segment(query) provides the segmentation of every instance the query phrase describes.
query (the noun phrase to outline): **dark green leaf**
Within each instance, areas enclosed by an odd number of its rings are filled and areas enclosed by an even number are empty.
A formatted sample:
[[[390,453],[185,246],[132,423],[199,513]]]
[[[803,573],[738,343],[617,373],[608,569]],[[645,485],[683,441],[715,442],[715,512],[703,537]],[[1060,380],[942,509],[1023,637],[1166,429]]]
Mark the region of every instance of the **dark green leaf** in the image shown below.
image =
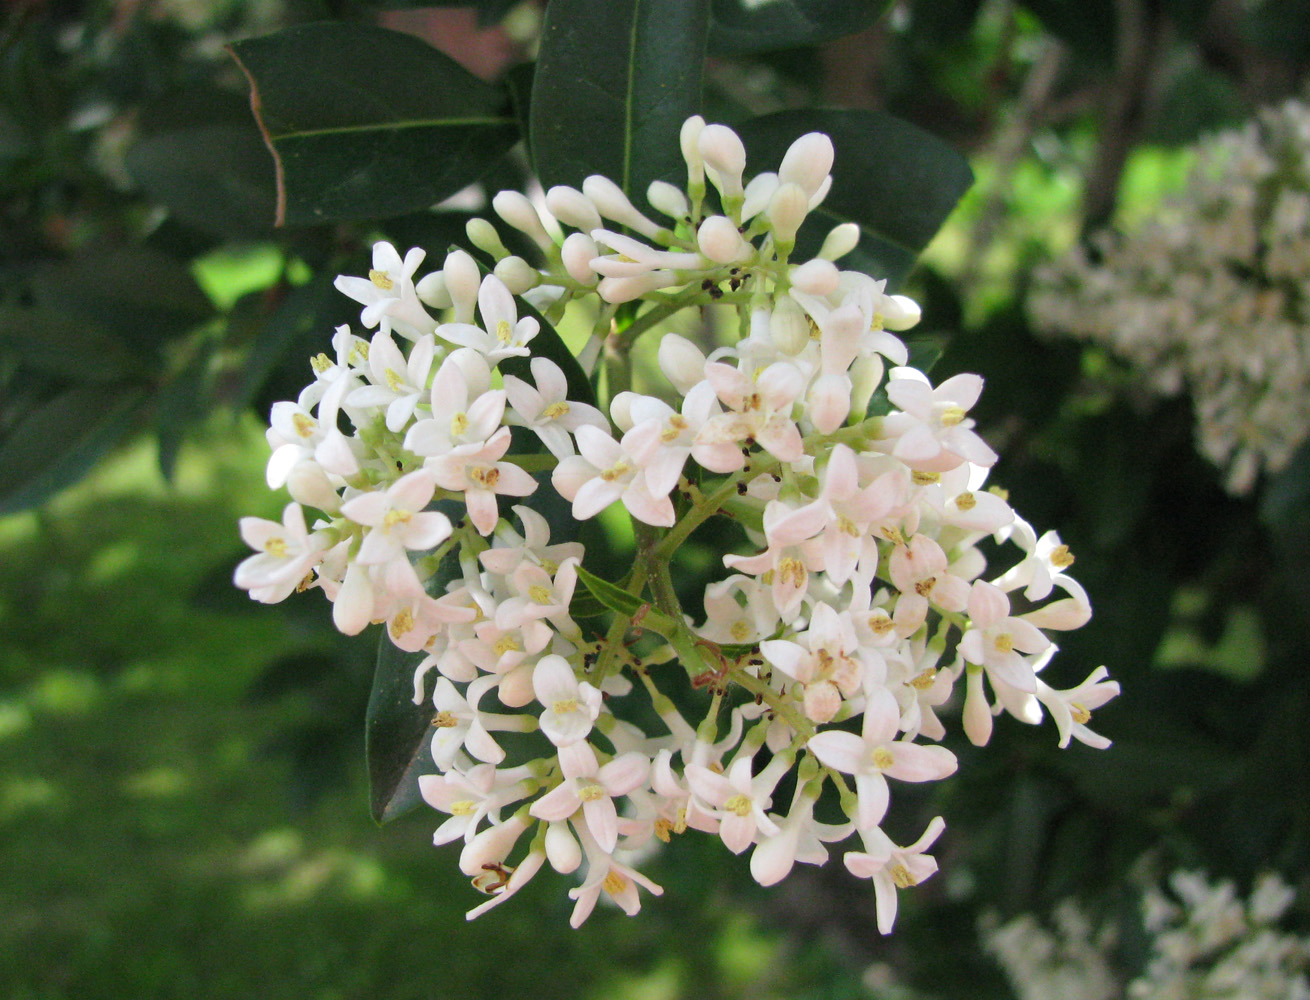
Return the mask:
[[[582,567],[578,567],[579,579],[593,596],[603,605],[613,611],[631,617],[647,604],[640,598],[629,593],[611,582],[601,579]]]
[[[231,49],[252,84],[252,105],[277,164],[278,224],[387,216],[420,209],[449,196],[481,176],[519,137],[515,118],[505,110],[505,92],[474,77],[453,60],[412,36],[359,24],[327,23],[296,27],[261,38],[235,43]]]
[[[763,3],[746,0],[713,0],[709,48],[716,53],[747,53],[804,46],[841,37],[859,31],[875,22],[890,5],[890,0],[767,0]]]
[[[406,813],[421,801],[417,779],[420,774],[437,772],[431,754],[434,710],[428,702],[417,705],[413,703],[413,679],[416,667],[424,657],[424,653],[409,653],[399,650],[384,633],[379,642],[377,664],[366,716],[366,751],[370,780],[370,806],[374,820],[382,824]]]
[[[138,360],[121,341],[87,322],[49,308],[0,307],[0,353],[15,358],[21,365],[68,381],[87,382],[113,381],[129,377],[135,373]]]
[[[643,199],[650,181],[663,177],[674,178],[683,170],[678,139],[682,123],[700,108],[702,69],[708,25],[708,0],[552,0],[547,9],[539,57],[532,89],[529,137],[536,170],[545,187],[560,184],[579,186],[586,176],[599,173],[610,178],[634,198]]]
[[[737,129],[746,145],[752,173],[775,168],[790,143],[805,132],[820,131],[830,135],[836,151],[831,192],[802,230],[797,245],[798,259],[815,251],[832,226],[849,220],[859,224],[863,234],[859,249],[842,262],[845,267],[855,266],[894,285],[904,275],[973,182],[972,172],[964,158],[948,144],[904,121],[882,112],[855,110],[797,111],[780,112],[745,121]]]
[[[150,356],[172,338],[188,332],[214,315],[213,307],[183,262],[144,247],[114,247],[94,250],[74,258],[40,268],[32,277],[31,290],[37,305],[109,333],[140,356]],[[93,364],[95,359],[87,358],[84,363]]]
[[[146,392],[137,384],[119,382],[107,384],[80,385],[63,392],[35,409],[0,443],[0,467],[5,473],[0,479],[0,515],[35,506],[83,477],[133,426]]]
[[[362,5],[393,9],[402,9],[439,7],[474,8],[477,14],[477,25],[482,29],[498,24],[522,0],[370,0],[366,0]]]

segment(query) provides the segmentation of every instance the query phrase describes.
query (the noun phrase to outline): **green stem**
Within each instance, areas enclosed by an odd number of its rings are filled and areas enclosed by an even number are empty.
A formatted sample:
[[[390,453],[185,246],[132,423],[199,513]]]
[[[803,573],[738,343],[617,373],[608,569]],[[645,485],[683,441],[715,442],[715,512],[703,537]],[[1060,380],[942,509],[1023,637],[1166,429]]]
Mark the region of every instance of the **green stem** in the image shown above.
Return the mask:
[[[688,512],[668,533],[655,551],[655,557],[666,566],[693,531],[712,516],[720,511],[727,500],[736,495],[738,484],[757,471],[753,466],[748,466],[742,470],[728,477],[723,483]]]
[[[626,352],[640,335],[695,302],[704,294],[698,285],[693,285],[664,302],[648,310],[637,318],[625,329],[614,338],[619,342],[626,356]]]

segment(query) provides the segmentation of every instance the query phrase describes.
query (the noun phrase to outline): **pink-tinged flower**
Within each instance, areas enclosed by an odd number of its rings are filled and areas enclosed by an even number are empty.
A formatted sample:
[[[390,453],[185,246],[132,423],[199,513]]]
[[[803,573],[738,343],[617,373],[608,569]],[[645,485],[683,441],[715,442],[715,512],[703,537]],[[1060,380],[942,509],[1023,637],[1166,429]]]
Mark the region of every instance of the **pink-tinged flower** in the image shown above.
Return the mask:
[[[439,326],[436,331],[437,335],[460,346],[473,348],[485,357],[488,364],[493,367],[500,361],[508,357],[529,355],[527,344],[536,336],[540,329],[538,321],[531,317],[519,318],[513,296],[502,280],[491,274],[482,279],[478,295],[478,306],[485,329],[466,323],[450,323]]]
[[[687,393],[680,412],[675,411],[665,403],[653,397],[629,394],[625,400],[628,418],[633,426],[653,421],[659,426],[659,444],[647,461],[643,473],[648,491],[652,497],[665,497],[675,488],[700,429],[718,408],[713,388],[707,382],[700,382]]]
[[[453,452],[428,459],[426,466],[432,473],[437,485],[445,489],[463,493],[470,519],[481,535],[490,535],[499,519],[496,495],[527,496],[537,488],[532,476],[513,463],[499,461],[509,448],[511,437],[510,428],[502,427],[482,448],[467,452]]]
[[[857,877],[870,877],[874,884],[879,932],[887,936],[893,927],[897,911],[897,890],[918,885],[930,878],[938,869],[936,859],[924,853],[937,839],[945,828],[944,820],[937,816],[929,824],[924,834],[912,845],[903,848],[896,846],[878,826],[860,832],[865,846],[865,852],[847,852],[843,859],[848,870]]]
[[[887,396],[901,412],[892,412],[883,418],[881,446],[890,446],[890,453],[913,469],[926,472],[945,472],[966,462],[989,468],[997,461],[997,455],[972,429],[975,423],[966,416],[981,394],[983,382],[979,376],[967,374],[953,376],[934,389],[923,375],[912,368],[895,369],[887,385]]]
[[[434,844],[439,846],[461,838],[467,843],[473,839],[483,818],[495,823],[500,823],[500,810],[507,804],[524,797],[531,786],[524,780],[530,776],[526,767],[498,771],[492,763],[479,763],[465,770],[453,768],[440,775],[421,775],[418,780],[420,793],[429,806],[450,815],[434,833]]]
[[[828,514],[825,505],[816,501],[795,510],[781,501],[771,501],[765,508],[763,523],[768,548],[755,556],[728,555],[723,557],[725,565],[760,578],[768,583],[779,616],[788,621],[795,617],[809,585],[809,573],[824,570],[822,541],[814,537],[827,524]]]
[[[545,854],[542,850],[532,849],[516,867],[510,869],[503,865],[499,866],[499,872],[510,871],[509,879],[482,890],[491,894],[492,898],[466,912],[466,920],[471,921],[508,900],[532,879],[545,861]]]
[[[630,917],[640,911],[639,886],[657,896],[663,893],[662,887],[630,867],[615,860],[609,851],[603,849],[585,827],[577,827],[588,861],[587,877],[582,885],[569,891],[569,897],[575,900],[575,906],[570,918],[570,926],[576,929],[587,920],[603,892]]]
[[[778,819],[779,831],[776,835],[762,838],[752,852],[750,863],[751,876],[762,886],[770,886],[782,880],[791,870],[795,863],[822,865],[827,861],[828,853],[823,843],[842,841],[852,832],[852,824],[831,825],[815,821],[813,814],[816,799],[805,793],[806,784],[799,782],[788,817]]]
[[[939,544],[925,535],[915,534],[906,545],[897,545],[889,559],[889,575],[900,593],[893,618],[901,637],[912,635],[925,621],[930,604],[949,612],[962,612],[968,604],[971,591],[966,581],[948,572],[947,557]]]
[[[467,689],[468,699],[461,695],[447,678],[439,677],[434,691],[433,703],[437,710],[434,720],[435,729],[431,744],[433,758],[438,768],[444,771],[451,767],[459,750],[466,749],[475,759],[496,765],[505,758],[504,752],[491,736],[486,725],[487,717],[477,708],[481,697],[494,682],[495,678],[480,678],[471,683]]]
[[[567,400],[567,382],[563,371],[550,360],[542,357],[532,357],[530,364],[536,387],[511,375],[504,375],[504,386],[512,411],[507,419],[508,423],[519,423],[531,429],[557,458],[563,459],[575,454],[570,436],[585,424],[607,431],[609,425],[603,414],[591,405]]]
[[[711,583],[706,587],[703,600],[706,616],[705,624],[695,629],[697,634],[716,643],[727,645],[753,643],[772,632],[776,624],[776,612],[767,591],[757,578],[734,573],[724,580]]]
[[[358,562],[367,565],[380,564],[404,557],[405,550],[425,550],[434,548],[450,537],[452,529],[449,519],[440,512],[423,510],[432,499],[435,488],[434,476],[425,468],[400,477],[388,489],[358,495],[343,503],[341,509],[344,516],[371,529],[365,535],[356,558]]]
[[[882,521],[900,502],[901,482],[895,474],[886,472],[861,489],[855,453],[847,445],[838,444],[833,448],[822,476],[822,486],[818,500],[825,504],[829,515],[822,531],[825,573],[836,584],[845,584],[858,570],[862,578],[871,579],[877,570],[878,552],[876,539],[872,533],[874,525]]]
[[[887,777],[915,783],[941,779],[955,772],[958,766],[955,756],[944,747],[894,739],[899,731],[900,710],[895,697],[883,687],[874,692],[866,703],[861,737],[839,730],[828,730],[811,737],[806,746],[825,765],[854,776],[859,803],[856,825],[863,831],[877,826],[885,815],[889,800]]]
[[[263,603],[277,603],[289,596],[322,558],[331,544],[331,537],[322,532],[308,533],[300,504],[291,503],[284,507],[282,524],[257,517],[243,517],[239,523],[241,537],[257,553],[242,561],[235,570],[234,583],[239,588],[249,591],[252,598]]]
[[[1104,666],[1096,668],[1080,685],[1066,691],[1053,689],[1038,679],[1036,683],[1036,697],[1050,712],[1059,732],[1061,748],[1068,747],[1071,737],[1097,749],[1107,748],[1112,742],[1088,728],[1092,711],[1120,694],[1120,683],[1107,680],[1108,672]]]
[[[534,668],[533,686],[537,699],[545,708],[539,719],[540,729],[557,748],[567,746],[585,738],[589,733],[600,711],[602,700],[601,692],[587,681],[579,682],[567,660],[560,656],[551,654],[543,657]]]
[[[394,246],[385,242],[377,242],[373,249],[373,266],[367,278],[338,275],[333,285],[344,294],[365,306],[361,314],[361,323],[370,329],[380,324],[384,333],[394,331],[411,340],[417,340],[434,329],[436,324],[426,312],[417,296],[413,276],[427,254],[420,248],[411,248],[402,260]]]
[[[523,537],[517,536],[507,524],[496,531],[492,548],[481,553],[479,560],[487,571],[510,577],[520,564],[527,562],[538,565],[553,575],[568,558],[580,562],[584,553],[583,544],[576,542],[565,542],[551,545],[549,524],[542,515],[526,506],[516,505],[512,508],[523,524]]]
[[[660,427],[652,421],[632,428],[618,443],[602,430],[588,425],[581,426],[576,433],[579,455],[566,458],[558,464],[552,475],[552,483],[561,496],[573,502],[573,516],[581,521],[594,516],[616,501],[621,501],[632,516],[648,524],[665,527],[673,525],[675,518],[672,504],[667,496],[656,497],[651,494],[642,471],[659,446]]]
[[[775,836],[780,828],[767,814],[773,790],[790,762],[782,756],[775,757],[758,776],[752,777],[752,759],[743,755],[733,763],[725,775],[698,764],[688,763],[683,772],[693,793],[719,816],[720,823],[719,832],[725,846],[735,854],[740,854],[755,841],[757,831],[765,836]]]
[[[585,825],[605,854],[612,853],[618,843],[618,815],[613,799],[628,793],[644,784],[649,772],[650,760],[644,754],[634,751],[620,755],[603,766],[599,764],[594,751],[587,742],[578,742],[559,748],[559,757],[564,781],[533,803],[529,813],[536,818],[551,821],[568,819],[581,809]]]
[[[984,581],[975,581],[969,595],[968,610],[972,626],[960,640],[959,649],[968,662],[984,666],[994,683],[1001,682],[1027,694],[1036,691],[1033,667],[1021,654],[1044,652],[1052,643],[1036,626],[1029,622],[1009,615],[1009,600],[1005,593],[995,586]]]
[[[792,408],[805,387],[805,377],[797,367],[787,362],[775,362],[753,376],[721,362],[708,362],[705,367],[705,376],[729,412],[710,416],[697,434],[691,454],[698,463],[710,471],[724,473],[738,471],[745,463],[741,445],[758,444],[781,462],[797,461],[805,451],[800,433],[791,417]]]
[[[865,668],[850,615],[840,615],[829,605],[820,603],[814,607],[808,629],[795,637],[800,641],[768,640],[760,644],[760,651],[774,666],[801,684],[803,689],[802,705],[806,717],[817,723],[829,722],[841,707],[843,697],[849,698],[861,691]]]

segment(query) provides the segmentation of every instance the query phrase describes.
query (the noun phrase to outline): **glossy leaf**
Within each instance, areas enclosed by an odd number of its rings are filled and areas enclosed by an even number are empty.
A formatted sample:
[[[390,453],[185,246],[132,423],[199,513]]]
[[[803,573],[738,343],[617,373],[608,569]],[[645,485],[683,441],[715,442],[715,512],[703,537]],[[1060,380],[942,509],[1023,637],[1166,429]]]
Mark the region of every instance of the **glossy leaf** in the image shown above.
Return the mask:
[[[213,307],[183,262],[144,247],[115,247],[96,250],[38,269],[29,284],[36,306],[52,313],[60,313],[116,337],[124,346],[143,358],[151,356],[171,339],[188,332],[214,315]],[[96,363],[94,357],[81,360],[88,365]]]
[[[529,139],[536,170],[545,188],[561,183],[578,187],[586,176],[599,173],[608,177],[639,201],[651,181],[661,177],[676,178],[683,170],[678,141],[682,122],[700,109],[702,69],[708,25],[709,0],[552,0],[547,9],[531,102]]]
[[[596,599],[607,608],[613,611],[630,617],[638,612],[645,603],[642,599],[629,593],[611,582],[601,579],[582,567],[578,567],[579,580]]]
[[[796,255],[799,260],[816,251],[829,230],[840,222],[858,222],[863,233],[858,249],[840,263],[846,268],[855,267],[896,286],[973,182],[972,172],[963,156],[945,142],[907,122],[882,112],[857,110],[797,111],[778,112],[749,120],[736,127],[747,148],[749,173],[775,168],[791,142],[806,132],[819,131],[830,135],[836,151],[831,192],[799,233]]]
[[[449,57],[412,36],[360,24],[326,23],[299,26],[268,36],[236,43],[230,48],[252,84],[252,107],[276,162],[278,191],[277,224],[380,217],[421,209],[442,200],[478,178],[517,140],[519,131],[503,91],[476,78]]]
[[[373,818],[379,823],[387,822],[409,811],[421,801],[417,779],[420,774],[437,772],[431,753],[434,710],[430,703],[415,705],[413,701],[413,675],[424,654],[403,652],[383,634],[379,642],[375,674],[366,715],[366,752],[370,781],[370,805]]]
[[[133,428],[146,393],[140,385],[122,382],[80,385],[58,394],[36,408],[0,442],[0,511],[1,515],[38,505],[81,478]]]
[[[12,358],[26,368],[69,381],[88,382],[114,381],[130,377],[139,361],[120,339],[84,320],[50,308],[11,307],[0,307],[0,356]]]
[[[809,45],[841,37],[863,29],[875,22],[890,5],[890,0],[771,0],[763,3],[746,0],[713,0],[709,42],[711,51],[718,53],[748,53]]]

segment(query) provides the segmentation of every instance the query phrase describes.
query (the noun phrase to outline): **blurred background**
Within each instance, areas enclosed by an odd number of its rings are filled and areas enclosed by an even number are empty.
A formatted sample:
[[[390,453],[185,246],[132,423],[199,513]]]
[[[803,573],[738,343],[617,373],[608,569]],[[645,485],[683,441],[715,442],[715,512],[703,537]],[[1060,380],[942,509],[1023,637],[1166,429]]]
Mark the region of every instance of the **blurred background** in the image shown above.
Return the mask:
[[[941,875],[908,897],[892,938],[875,934],[871,890],[833,861],[765,892],[716,843],[683,837],[648,867],[667,892],[631,921],[608,909],[570,932],[564,880],[543,875],[513,903],[470,925],[462,913],[479,900],[430,836],[437,819],[424,809],[379,828],[370,820],[362,734],[377,636],[338,637],[317,593],[264,608],[231,587],[240,515],[278,516],[284,500],[265,488],[263,424],[272,401],[294,398],[335,325],[356,320],[358,307],[330,287],[337,273],[360,273],[378,235],[441,255],[477,201],[395,218],[274,229],[274,173],[227,42],[313,19],[363,19],[420,35],[493,81],[531,59],[544,5],[503,0],[468,8],[303,0],[8,0],[0,16],[0,997],[407,998],[492,996],[676,998],[1114,998],[1150,970],[1153,923],[1141,906],[1172,872],[1198,870],[1244,894],[1269,871],[1301,891],[1279,926],[1305,933],[1310,903],[1310,455],[1304,445],[1310,350],[1310,118],[1304,110],[1259,114],[1308,95],[1310,1],[1299,0],[910,0],[868,4],[863,31],[762,54],[711,46],[705,114],[711,121],[814,105],[886,109],[967,153],[978,180],[902,288],[924,305],[918,343],[941,350],[933,378],[974,370],[988,382],[975,416],[1003,459],[992,476],[1039,532],[1058,529],[1096,611],[1089,626],[1066,636],[1047,682],[1070,688],[1103,662],[1125,691],[1094,719],[1114,747],[1057,751],[1055,730],[1002,719],[985,753],[954,739],[961,772],[933,795],[904,794],[907,830],[942,812]],[[1006,958],[996,930],[1024,918],[1052,928],[1073,904],[1084,922],[1045,939],[1054,952]],[[492,191],[525,184],[523,158],[508,156],[484,182]],[[1079,972],[1066,993],[1033,986],[1043,964]],[[1283,959],[1293,971],[1310,953],[1298,938]],[[1197,967],[1212,970],[1227,953],[1200,950]]]

